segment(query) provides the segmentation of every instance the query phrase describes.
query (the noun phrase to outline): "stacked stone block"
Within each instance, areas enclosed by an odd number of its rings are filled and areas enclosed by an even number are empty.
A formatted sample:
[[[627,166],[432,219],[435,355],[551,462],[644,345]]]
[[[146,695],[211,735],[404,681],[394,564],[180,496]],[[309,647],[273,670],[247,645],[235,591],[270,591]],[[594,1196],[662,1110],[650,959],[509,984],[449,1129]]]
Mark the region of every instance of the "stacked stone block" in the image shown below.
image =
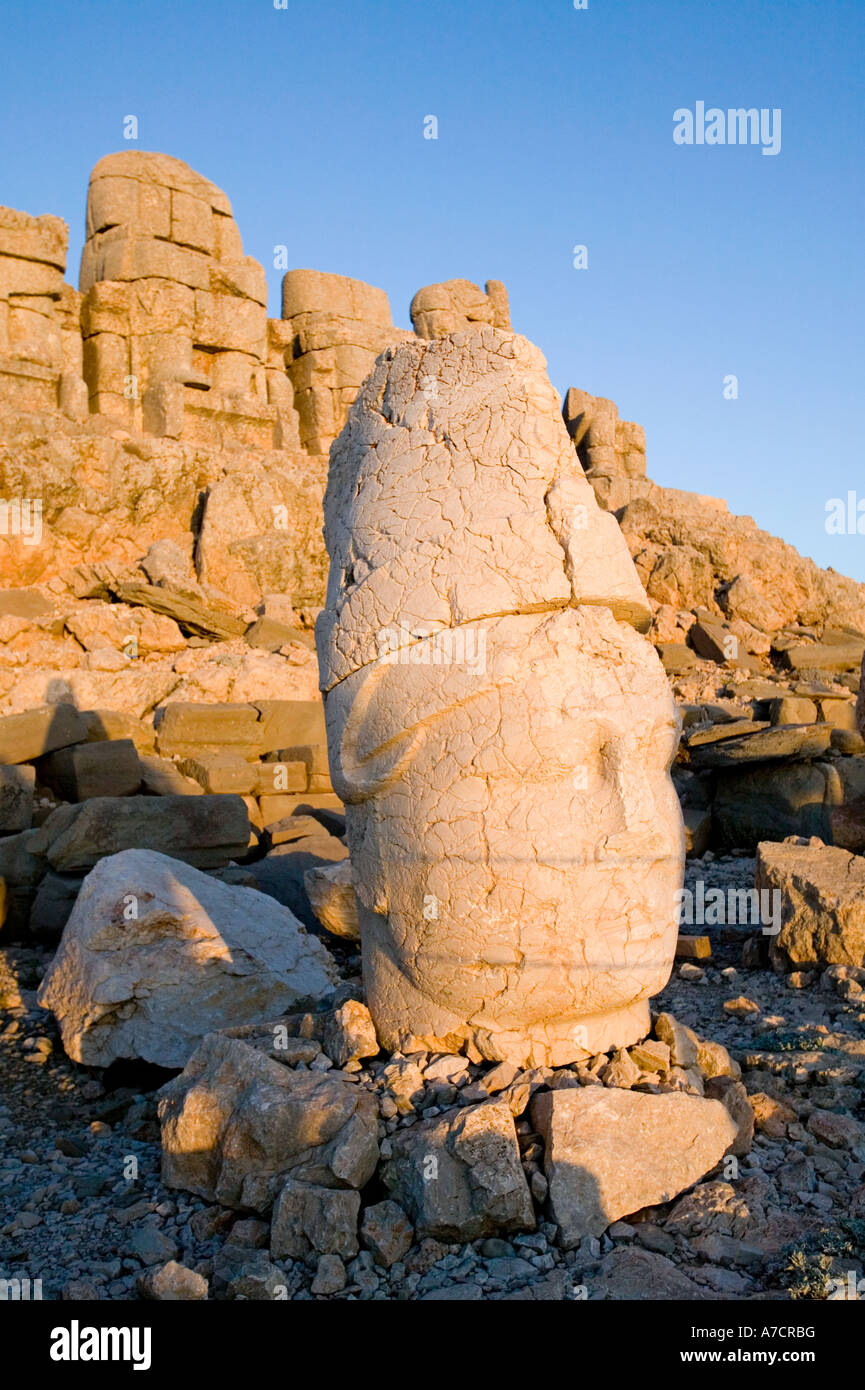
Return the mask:
[[[612,400],[595,397],[573,386],[567,391],[563,408],[563,417],[581,463],[601,505],[610,510],[616,510],[637,496],[647,493],[645,432],[642,426],[619,418],[618,409]]]
[[[76,416],[86,409],[82,382],[82,360],[79,315],[81,298],[72,287],[64,283],[68,230],[61,218],[49,215],[36,217],[8,208],[0,208],[0,400],[12,407],[30,410],[54,410],[60,406]]]
[[[87,207],[87,238],[82,255],[80,284],[83,295],[84,367],[92,409],[161,436],[277,448],[294,433],[290,419],[284,430],[280,410],[269,406],[266,366],[268,343],[265,273],[258,261],[245,255],[229,201],[220,189],[177,159],[132,150],[101,159],[91,177]],[[290,415],[291,405],[283,393],[282,404]]]
[[[308,825],[308,814],[330,815],[338,824],[342,805],[330,782],[323,708],[320,701],[262,700],[257,703],[205,704],[178,701],[165,705],[157,722],[133,720],[110,711],[80,711],[71,705],[51,705],[0,718],[0,928],[50,937],[58,935],[74,903],[83,874],[102,857],[129,848],[151,848],[205,868],[219,868],[234,860],[258,855],[279,837],[273,828],[290,816],[299,831]],[[201,797],[209,803],[204,808],[189,804]]]
[[[349,409],[380,352],[392,342],[412,335],[394,328],[387,293],[361,281],[313,270],[297,269],[287,272],[282,283],[282,323],[272,325],[272,371],[284,361],[299,418],[300,444],[310,454],[325,454],[343,426]]]

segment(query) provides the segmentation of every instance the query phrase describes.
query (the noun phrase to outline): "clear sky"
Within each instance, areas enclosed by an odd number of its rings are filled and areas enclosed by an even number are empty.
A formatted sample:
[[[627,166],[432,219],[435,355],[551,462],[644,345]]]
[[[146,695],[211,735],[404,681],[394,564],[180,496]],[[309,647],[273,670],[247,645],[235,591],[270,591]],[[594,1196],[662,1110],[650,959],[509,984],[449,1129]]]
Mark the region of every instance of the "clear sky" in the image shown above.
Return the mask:
[[[396,323],[407,327],[410,297],[423,284],[450,278],[502,279],[509,288],[514,326],[541,346],[558,390],[574,385],[615,400],[623,416],[646,426],[650,475],[662,484],[718,495],[823,564],[865,580],[865,536],[826,534],[826,501],[854,490],[863,501],[863,197],[865,0],[591,0],[579,11],[572,0],[287,0],[284,10],[259,0],[0,0],[4,76],[0,94],[0,202],[32,213],[57,212],[71,224],[69,279],[76,284],[89,168],[105,153],[131,147],[178,155],[228,192],[248,251],[269,269],[272,314],[278,315],[280,271],[273,268],[274,246],[286,245],[289,264],[352,275],[387,289]],[[781,151],[768,157],[759,146],[674,144],[674,111],[707,107],[781,108]],[[123,120],[138,116],[138,144],[123,141]],[[438,119],[438,140],[423,139],[424,117]],[[738,399],[723,398],[726,376],[738,377]],[[588,268],[573,268],[576,245],[587,246]]]

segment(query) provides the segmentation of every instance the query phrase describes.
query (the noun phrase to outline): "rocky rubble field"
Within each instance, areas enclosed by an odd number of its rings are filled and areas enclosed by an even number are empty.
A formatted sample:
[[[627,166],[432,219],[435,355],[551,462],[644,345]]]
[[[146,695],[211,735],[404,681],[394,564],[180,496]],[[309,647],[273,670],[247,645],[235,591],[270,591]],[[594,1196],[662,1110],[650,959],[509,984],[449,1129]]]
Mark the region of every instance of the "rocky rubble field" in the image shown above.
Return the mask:
[[[865,1129],[861,1108],[865,1044],[865,971],[840,965],[785,976],[765,967],[767,937],[746,927],[708,928],[712,957],[680,961],[656,1008],[653,1040],[570,1068],[523,1070],[450,1056],[381,1057],[362,1003],[356,950],[338,945],[341,1006],[212,1035],[176,1077],[150,1063],[117,1061],[106,1070],[74,1064],[64,1053],[54,1021],[37,1002],[37,989],[51,962],[50,951],[14,944],[2,950],[2,1133],[0,1263],[7,1276],[43,1280],[43,1297],[229,1299],[780,1299],[828,1296],[832,1277],[862,1276],[865,1253]],[[580,1159],[604,1194],[604,1213],[592,1223],[594,1198],[572,1182],[562,1155],[551,1165],[557,1106],[572,1099],[645,1105],[647,1114],[621,1120],[640,1156],[624,1168],[588,1126]],[[650,1110],[666,1099],[686,1104],[694,1097],[719,1098],[715,1135],[701,1116],[704,1171],[695,1182],[666,1142],[666,1119]],[[728,891],[753,884],[754,860],[708,857],[691,863],[688,881]],[[275,1095],[283,1079],[285,1105],[277,1120],[258,1119],[242,1101],[251,1086]],[[304,1132],[304,1109],[291,1103],[294,1088],[299,1099],[317,1094],[324,1133]],[[201,1076],[228,1129],[217,1135],[195,1094]],[[212,1150],[191,1154],[190,1135]]]

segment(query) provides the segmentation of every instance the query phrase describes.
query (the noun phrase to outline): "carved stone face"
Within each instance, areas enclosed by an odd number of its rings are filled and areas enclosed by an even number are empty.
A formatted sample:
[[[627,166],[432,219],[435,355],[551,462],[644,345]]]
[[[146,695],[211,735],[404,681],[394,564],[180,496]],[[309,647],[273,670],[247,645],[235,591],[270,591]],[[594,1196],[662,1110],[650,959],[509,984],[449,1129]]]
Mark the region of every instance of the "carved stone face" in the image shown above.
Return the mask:
[[[456,1047],[471,1039],[483,1055],[558,1064],[602,1047],[614,1022],[601,1016],[629,1008],[641,1021],[629,1042],[644,1031],[642,1002],[666,983],[676,942],[675,893],[681,882],[683,851],[681,820],[668,770],[677,745],[678,725],[666,678],[649,646],[600,607],[496,619],[466,649],[486,652],[486,671],[436,664],[428,643],[429,664],[378,663],[338,687],[328,699],[328,721],[344,728],[339,755],[353,865],[364,912],[364,955],[368,1001],[388,1044],[405,1050],[417,1045]],[[353,708],[343,724],[346,699]]]
[[[684,854],[681,816],[669,772],[679,733],[674,702],[657,654],[634,629],[647,621],[648,605],[615,518],[599,510],[568,439],[539,354],[524,339],[489,328],[428,343],[407,343],[381,356],[332,452],[324,521],[331,566],[327,606],[317,630],[333,783],[347,805],[348,841],[360,904],[366,997],[385,1047],[458,1051],[525,1064],[558,1064],[637,1040],[649,1031],[648,996],[663,987],[672,965]]]

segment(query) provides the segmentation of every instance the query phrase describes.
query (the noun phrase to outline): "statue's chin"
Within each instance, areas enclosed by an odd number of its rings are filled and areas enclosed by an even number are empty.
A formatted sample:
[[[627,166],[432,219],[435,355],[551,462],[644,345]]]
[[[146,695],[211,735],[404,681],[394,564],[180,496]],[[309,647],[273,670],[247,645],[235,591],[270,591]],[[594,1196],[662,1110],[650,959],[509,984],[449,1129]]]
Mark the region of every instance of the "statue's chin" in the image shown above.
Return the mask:
[[[484,939],[481,957],[471,955],[464,949],[447,952],[447,922],[435,945],[415,951],[394,949],[392,939],[388,953],[396,970],[421,994],[464,1017],[472,1017],[481,1008],[495,1016],[501,1025],[514,1028],[542,1021],[551,1014],[576,1020],[584,1014],[622,1007],[662,990],[669,975],[677,928],[669,908],[662,922],[647,909],[639,918],[652,926],[634,927],[634,908],[616,924],[609,915],[591,922],[569,911],[569,920],[558,923],[552,938],[548,930],[534,932],[534,942],[525,942],[522,954],[506,940]],[[456,928],[451,935],[460,940]]]

